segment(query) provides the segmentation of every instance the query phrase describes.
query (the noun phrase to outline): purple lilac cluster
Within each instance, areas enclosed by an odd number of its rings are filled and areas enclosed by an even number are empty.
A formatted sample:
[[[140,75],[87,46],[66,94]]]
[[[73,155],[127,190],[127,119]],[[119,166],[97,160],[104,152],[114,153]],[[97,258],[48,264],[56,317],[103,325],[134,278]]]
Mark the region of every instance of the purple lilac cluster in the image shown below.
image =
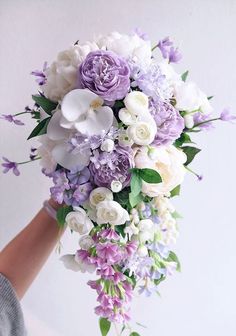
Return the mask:
[[[89,195],[93,188],[93,185],[89,182],[90,178],[90,173],[87,167],[82,170],[83,171],[78,172],[74,171],[66,171],[65,169],[61,169],[57,170],[49,176],[53,179],[54,186],[49,189],[54,200],[60,204],[64,203],[68,205],[75,206],[80,206],[88,199]]]
[[[94,243],[89,251],[81,249],[77,251],[75,258],[82,264],[89,266],[95,265],[100,279],[93,281],[89,281],[88,284],[92,289],[96,290],[98,295],[97,300],[99,304],[95,309],[95,313],[100,316],[108,319],[113,322],[124,323],[130,319],[129,312],[127,306],[131,300],[133,295],[133,288],[129,278],[126,277],[121,270],[121,266],[125,260],[133,257],[137,249],[137,243],[132,241],[125,244],[120,243],[120,236],[115,231],[110,228],[105,228],[93,236]]]

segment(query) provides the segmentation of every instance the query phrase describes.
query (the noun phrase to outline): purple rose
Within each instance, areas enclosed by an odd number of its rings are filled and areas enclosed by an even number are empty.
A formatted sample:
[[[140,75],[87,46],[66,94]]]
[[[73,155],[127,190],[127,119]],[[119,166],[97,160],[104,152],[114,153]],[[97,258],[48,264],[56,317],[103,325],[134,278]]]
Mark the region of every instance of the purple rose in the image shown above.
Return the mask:
[[[97,50],[89,53],[86,58],[80,66],[79,71],[79,78],[82,88],[87,88],[101,97],[105,100],[110,102],[121,99],[125,97],[130,87],[130,72],[129,67],[125,59],[115,54],[114,52],[101,50]]]
[[[184,120],[177,109],[175,109],[170,103],[162,102],[156,103],[158,104],[151,103],[151,113],[156,123],[157,127],[157,132],[153,143],[157,145],[164,145],[169,144],[178,139],[182,132],[184,128]]]
[[[119,146],[115,146],[117,147],[110,153],[106,152],[100,152],[97,150],[94,151],[94,155],[91,159],[91,162],[89,167],[92,179],[97,186],[110,188],[112,181],[120,181],[123,188],[129,184],[130,178],[130,170],[133,166],[133,159],[131,150],[128,148],[123,148]]]

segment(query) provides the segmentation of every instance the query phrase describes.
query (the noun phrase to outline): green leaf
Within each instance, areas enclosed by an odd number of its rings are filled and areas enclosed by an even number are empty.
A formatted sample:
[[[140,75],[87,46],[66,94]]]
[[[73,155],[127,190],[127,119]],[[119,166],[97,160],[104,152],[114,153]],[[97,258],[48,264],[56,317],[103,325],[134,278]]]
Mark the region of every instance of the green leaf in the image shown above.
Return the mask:
[[[46,133],[48,124],[50,120],[50,117],[43,119],[42,121],[37,124],[37,126],[36,126],[28,137],[27,140],[28,140],[34,137],[45,134]]]
[[[35,102],[37,104],[48,114],[51,115],[51,112],[57,107],[58,103],[54,102],[43,96],[39,95],[32,95],[32,98]]]
[[[109,321],[105,318],[101,318],[100,317],[99,322],[100,329],[102,336],[106,336],[107,335],[109,331],[111,326],[111,322]]]
[[[171,213],[171,216],[175,219],[179,219],[184,217],[180,216],[182,215],[177,212],[177,211],[173,211],[175,212]]]
[[[213,96],[208,96],[207,99],[210,100],[215,97]]]
[[[129,211],[130,211],[132,207],[131,206],[129,202],[129,198],[130,188],[124,188],[124,189],[119,192],[120,193],[115,193],[113,194],[114,198],[115,201],[119,203],[122,207]]]
[[[140,193],[142,189],[142,180],[138,172],[135,171],[137,170],[133,170],[132,173],[130,187],[131,185],[131,192],[134,197],[140,194]]]
[[[139,336],[141,335],[136,332],[133,332],[128,336]]]
[[[139,175],[141,178],[143,180],[148,183],[158,183],[162,182],[162,179],[159,173],[156,171],[152,169],[146,168],[142,169],[139,169]]]
[[[166,277],[162,274],[160,278],[159,279],[155,279],[154,282],[156,286],[160,284],[160,283],[166,279]]]
[[[180,147],[185,143],[192,143],[190,136],[186,133],[182,133],[180,137],[176,140],[174,144],[175,144],[176,147]]]
[[[172,251],[170,251],[168,258],[165,260],[170,261],[172,261],[177,263],[177,268],[176,270],[180,272],[181,270],[181,265],[179,260],[176,254]]]
[[[181,185],[179,185],[176,187],[170,192],[171,196],[171,197],[178,196],[180,193]]]
[[[143,196],[140,194],[136,196],[133,195],[132,192],[129,194],[129,202],[132,208],[136,206],[137,204],[143,200]]]
[[[185,163],[186,166],[190,164],[193,160],[196,155],[201,151],[201,149],[194,147],[189,146],[186,146],[182,147],[182,149],[187,156],[187,161]]]
[[[185,82],[188,76],[189,72],[190,71],[188,71],[184,72],[181,76],[182,80]]]
[[[56,214],[58,224],[60,227],[64,227],[65,223],[65,219],[68,213],[69,213],[74,210],[73,209],[72,206],[64,206],[60,208],[57,211],[57,216]]]
[[[126,235],[124,231],[124,230],[126,226],[126,224],[122,224],[124,225],[116,225],[115,227],[115,231],[118,233],[124,238]]]

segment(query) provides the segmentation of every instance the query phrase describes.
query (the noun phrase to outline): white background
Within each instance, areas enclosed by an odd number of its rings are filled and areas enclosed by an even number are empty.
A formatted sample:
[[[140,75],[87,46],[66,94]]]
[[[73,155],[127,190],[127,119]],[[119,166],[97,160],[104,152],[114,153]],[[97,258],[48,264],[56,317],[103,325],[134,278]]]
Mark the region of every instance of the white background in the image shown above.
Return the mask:
[[[111,0],[107,1],[57,0],[0,0],[0,113],[15,113],[21,111],[26,105],[31,103],[30,94],[36,92],[37,87],[29,74],[31,70],[41,67],[45,59],[51,62],[59,51],[67,47],[78,39],[82,41],[92,38],[94,33],[106,33],[113,30],[129,32],[138,27],[147,32],[154,43],[167,35],[171,36],[180,47],[184,57],[182,63],[176,67],[179,72],[191,69],[190,75],[208,95],[214,95],[215,114],[219,113],[223,107],[228,106],[235,112],[236,102],[235,94],[236,72],[235,68],[236,50],[235,44],[236,22],[236,0],[230,0],[155,0]],[[184,216],[180,223],[181,234],[176,248],[182,262],[182,273],[174,276],[160,286],[162,297],[155,296],[150,299],[140,298],[135,300],[133,306],[134,320],[147,325],[148,329],[137,328],[142,336],[171,335],[181,336],[220,335],[234,336],[236,332],[236,272],[235,251],[236,229],[235,212],[236,166],[235,151],[236,131],[235,126],[217,122],[216,129],[211,132],[203,133],[195,137],[203,150],[192,166],[197,171],[204,174],[204,180],[198,183],[193,176],[187,176],[183,186],[181,198],[175,201],[178,209]],[[31,335],[50,335],[73,336],[98,335],[97,318],[93,313],[93,308],[96,304],[95,293],[86,286],[87,276],[72,273],[64,270],[57,254],[53,254],[23,300],[26,317],[35,325]],[[50,183],[41,173],[37,163],[22,167],[20,177],[0,175],[1,184],[0,203],[0,244],[1,248],[21,229],[25,226],[40,207],[43,200],[48,197],[48,190]],[[24,141],[35,123],[28,119],[26,127],[16,127],[3,121],[0,122],[0,154],[17,161],[26,159],[32,143]],[[73,252],[77,241],[68,233],[63,239],[64,253]]]

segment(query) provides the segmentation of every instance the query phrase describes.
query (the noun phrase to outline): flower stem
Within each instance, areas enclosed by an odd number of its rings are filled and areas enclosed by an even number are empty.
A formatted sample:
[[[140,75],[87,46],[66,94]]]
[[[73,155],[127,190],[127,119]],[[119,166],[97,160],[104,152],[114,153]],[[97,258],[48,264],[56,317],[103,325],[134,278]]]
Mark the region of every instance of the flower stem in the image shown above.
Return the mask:
[[[218,117],[216,118],[210,119],[199,123],[194,125],[192,128],[193,129],[196,127],[198,127],[202,125],[213,121],[220,120],[222,120]]]
[[[37,157],[37,158],[32,159],[34,160],[30,160],[22,162],[17,163],[18,165],[23,164],[24,164],[35,161],[41,159],[41,157]]]
[[[14,115],[14,116],[18,116],[24,114],[28,114],[32,112],[30,111],[24,111],[26,112],[22,112],[15,114]]]

